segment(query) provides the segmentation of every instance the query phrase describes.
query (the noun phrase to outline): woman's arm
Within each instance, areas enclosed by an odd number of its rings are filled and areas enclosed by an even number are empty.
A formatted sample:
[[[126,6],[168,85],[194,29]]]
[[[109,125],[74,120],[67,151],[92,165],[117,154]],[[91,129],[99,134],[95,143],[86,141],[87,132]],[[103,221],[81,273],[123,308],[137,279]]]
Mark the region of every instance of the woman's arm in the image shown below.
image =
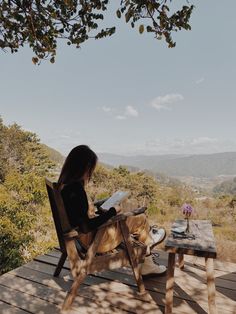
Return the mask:
[[[71,226],[75,228],[78,227],[82,233],[87,233],[96,229],[101,225],[111,218],[117,214],[116,209],[113,207],[96,217],[92,218],[88,217],[88,201],[86,193],[83,187],[80,183],[74,183],[73,185],[69,185],[65,187],[62,191],[62,196],[69,220]]]
[[[92,231],[96,229],[101,225],[117,214],[116,209],[113,207],[106,212],[100,214],[100,215],[93,218],[89,218],[88,215],[81,217],[81,218],[78,222],[78,226],[80,231],[83,233],[87,233]]]
[[[98,200],[95,202],[94,201],[94,206],[96,206],[99,210],[99,208],[105,201],[109,199],[109,197],[105,198]]]
[[[95,201],[93,205],[96,207],[95,214],[99,215],[104,213],[104,211],[101,207],[101,206],[105,201],[109,199],[109,197],[105,198],[98,200],[96,202]]]

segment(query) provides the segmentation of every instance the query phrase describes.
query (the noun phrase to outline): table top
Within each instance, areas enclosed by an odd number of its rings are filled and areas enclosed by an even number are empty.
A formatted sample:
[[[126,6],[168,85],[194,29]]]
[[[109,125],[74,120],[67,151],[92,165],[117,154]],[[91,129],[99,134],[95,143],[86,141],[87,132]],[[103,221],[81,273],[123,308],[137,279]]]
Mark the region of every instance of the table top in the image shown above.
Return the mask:
[[[178,253],[198,256],[205,257],[216,258],[217,253],[216,252],[215,240],[214,238],[211,221],[207,220],[193,220],[189,219],[190,229],[190,233],[195,235],[195,239],[190,239],[182,238],[184,239],[174,238],[171,233],[167,238],[165,242],[165,251],[172,253]],[[176,220],[171,228],[181,227],[186,226],[186,220]]]

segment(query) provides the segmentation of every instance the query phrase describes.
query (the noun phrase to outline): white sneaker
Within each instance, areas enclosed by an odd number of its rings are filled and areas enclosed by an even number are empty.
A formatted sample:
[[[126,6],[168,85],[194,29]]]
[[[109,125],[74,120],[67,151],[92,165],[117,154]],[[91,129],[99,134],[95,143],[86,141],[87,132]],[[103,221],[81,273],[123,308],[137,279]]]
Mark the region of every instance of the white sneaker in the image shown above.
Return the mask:
[[[153,241],[154,242],[150,244],[150,248],[152,248],[156,245],[160,243],[164,240],[166,236],[166,232],[164,228],[159,228],[155,225],[154,225],[152,226],[151,226],[149,234],[151,237]]]
[[[144,262],[141,266],[141,274],[144,276],[148,276],[161,275],[165,273],[166,271],[166,266],[162,265],[159,265],[156,261],[156,256],[150,255],[148,256],[146,256]]]

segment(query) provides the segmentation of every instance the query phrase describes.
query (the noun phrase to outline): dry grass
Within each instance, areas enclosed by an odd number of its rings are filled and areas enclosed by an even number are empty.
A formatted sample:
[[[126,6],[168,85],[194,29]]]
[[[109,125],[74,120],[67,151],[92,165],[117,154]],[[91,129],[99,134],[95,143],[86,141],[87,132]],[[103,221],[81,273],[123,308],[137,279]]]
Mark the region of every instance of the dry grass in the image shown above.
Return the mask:
[[[216,236],[217,257],[220,260],[236,263],[236,241],[234,241],[226,240],[222,239],[222,235],[221,237]]]

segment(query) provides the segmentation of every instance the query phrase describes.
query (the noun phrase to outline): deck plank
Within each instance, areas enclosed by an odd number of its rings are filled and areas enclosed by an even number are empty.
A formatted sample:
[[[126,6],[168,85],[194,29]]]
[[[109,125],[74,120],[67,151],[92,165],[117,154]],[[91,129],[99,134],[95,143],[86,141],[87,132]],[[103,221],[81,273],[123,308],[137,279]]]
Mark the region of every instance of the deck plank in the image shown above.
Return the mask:
[[[21,292],[26,296],[31,296],[45,301],[51,304],[59,305],[58,309],[66,296],[66,292],[61,289],[56,288],[52,288],[47,286],[18,277],[11,274],[7,274],[1,277],[0,285],[0,289],[9,288],[13,291],[13,289],[16,293]],[[72,308],[75,312],[79,309],[79,313],[84,306],[90,307],[91,304],[93,304],[93,309],[101,313],[134,313],[134,311],[121,309],[122,308],[114,306],[106,300],[101,300],[97,298],[97,295],[93,295],[93,298],[91,298],[91,291],[88,292],[79,294],[76,298]],[[127,306],[131,306],[127,300]]]
[[[137,293],[136,289],[133,289],[126,285],[118,282],[104,280],[104,279],[94,276],[88,276],[79,290],[79,295],[84,295],[85,291],[87,295],[87,293],[93,294],[95,290],[98,291],[98,289],[105,291],[106,295],[113,301],[117,297],[116,294],[118,293],[120,298],[127,304],[128,300],[126,298],[135,300],[137,306],[142,300],[142,302],[147,302],[150,304],[151,300],[153,305],[155,304],[155,309],[157,309],[157,304],[149,297],[147,300],[147,296],[141,296]],[[60,283],[61,287],[67,291],[73,281],[67,282],[63,282],[61,278],[55,278],[55,283],[52,279],[52,276],[48,274],[44,273],[43,274],[43,270],[45,265],[41,264],[40,270],[42,271],[40,274],[36,271],[25,267],[25,271],[22,267],[17,270],[10,272],[23,278],[27,278],[31,280],[35,280],[41,283],[49,285],[54,287],[58,287],[58,280]],[[87,290],[82,288],[84,288],[87,286],[91,286]],[[53,274],[53,266],[51,266],[51,270]],[[67,275],[67,279],[72,277]],[[161,301],[163,307],[164,309],[164,305],[162,301]],[[146,306],[144,303],[143,307],[146,308]],[[47,273],[49,269],[47,265]]]
[[[178,297],[188,302],[195,302],[201,305],[201,308],[207,311],[208,309],[207,293],[206,286],[205,271],[204,267],[195,267],[192,264],[188,263],[185,268],[184,272],[185,276],[183,276],[183,272],[176,268],[175,282],[176,282],[174,289],[174,300]],[[234,304],[235,300],[234,295],[234,291],[231,291],[236,289],[236,285],[234,281],[225,280],[218,277],[216,280],[216,288],[218,293],[217,298],[219,301],[218,309],[226,312],[231,312],[231,308],[235,306]],[[123,269],[121,270],[108,271],[97,274],[98,276],[108,280],[119,280],[124,283],[135,287],[136,285],[130,270],[128,272],[124,277],[124,275],[127,271],[127,269]],[[166,279],[164,275],[163,277],[158,277],[155,283],[155,279],[151,281],[145,281],[145,287],[148,291],[157,292],[161,294],[165,294],[165,283]],[[41,256],[38,260],[48,263],[54,264],[58,253],[55,252],[51,255],[45,256]],[[185,282],[189,281],[195,283],[193,284],[187,285],[185,290],[181,289],[180,286],[184,286]],[[216,270],[215,273],[219,276],[226,273],[221,270]],[[233,266],[228,262],[228,268]],[[165,255],[160,256],[164,259]],[[124,273],[121,277],[120,272]],[[201,261],[205,259],[200,258]],[[64,266],[67,268],[68,264]]]
[[[60,256],[60,252],[53,250],[44,255],[39,256],[35,260],[0,277],[0,312],[4,314],[46,313],[59,313],[61,305],[67,292],[70,287],[72,282],[72,278],[69,271],[69,265],[67,261],[64,268],[63,268],[59,277],[53,277],[54,270]],[[80,313],[124,313],[153,314],[163,313],[165,301],[165,290],[166,276],[150,278],[144,280],[145,285],[147,292],[144,296],[140,296],[137,292],[137,287],[130,268],[123,268],[87,276],[80,288],[72,308],[69,314]],[[174,300],[174,305],[173,312],[177,314],[187,313],[190,314],[194,313],[203,314],[208,313],[206,282],[205,277],[204,260],[200,259],[194,260],[188,257],[186,258],[185,271],[180,271],[177,267],[175,273]],[[225,269],[221,262],[216,264],[217,268],[215,272],[216,280],[216,288],[217,292],[216,299],[218,311],[227,314],[231,314],[236,313],[236,265],[227,262]],[[164,252],[160,252],[160,262],[164,264],[167,263],[167,254]]]
[[[107,291],[106,293],[112,291],[115,293],[123,294],[119,297],[124,298],[124,293],[130,292],[128,296],[130,299],[131,295],[132,297],[137,299],[138,300],[142,300],[150,302],[148,303],[155,301],[155,303],[163,307],[161,308],[164,308],[165,291],[164,293],[165,286],[163,286],[163,289],[162,294],[155,286],[152,290],[152,294],[151,292],[152,297],[148,296],[149,295],[143,297],[137,294],[137,288],[135,283],[134,283],[130,285],[129,281],[130,279],[123,276],[122,277],[127,280],[125,280],[126,284],[125,284],[121,282],[116,282],[114,281],[115,277],[114,274],[107,272],[103,272],[104,280],[100,277],[95,276],[87,277],[84,283],[89,284],[89,285],[97,283],[97,287],[99,282],[99,289],[103,289]],[[176,305],[177,305],[182,302],[180,300],[176,300]],[[121,274],[117,274],[119,279]],[[192,299],[189,299],[190,303],[191,303]],[[43,263],[42,265],[42,269],[44,267]],[[107,278],[111,279],[112,280],[107,280]],[[182,303],[185,304],[184,300]],[[146,289],[148,286],[147,284]],[[158,293],[155,292],[158,291]]]
[[[79,294],[85,296],[90,296],[96,294],[97,298],[105,299],[111,303],[118,302],[122,305],[123,309],[130,310],[133,308],[135,313],[144,313],[152,311],[155,313],[162,313],[159,309],[158,304],[162,303],[160,307],[162,311],[164,308],[164,294],[160,295],[161,294],[152,293],[151,296],[148,294],[142,298],[132,289],[128,286],[117,282],[111,281],[105,282],[96,285],[92,285],[85,289],[83,288],[79,290]],[[16,271],[12,271],[11,274],[15,273],[18,276],[22,276],[30,278],[30,280],[37,280],[42,283],[52,285],[58,288],[58,284],[53,282],[50,275],[44,274],[40,272],[41,276],[35,271],[26,268],[25,271],[22,270],[23,266]],[[181,305],[182,311],[186,311],[190,313],[197,313],[189,308],[189,305],[180,299],[175,302],[176,307]],[[192,304],[192,308],[196,308],[196,304]],[[62,279],[55,278],[57,281]],[[46,266],[42,263],[42,267]],[[38,278],[42,277],[41,280]],[[55,297],[53,295],[53,300]],[[62,281],[61,284],[62,287]]]
[[[94,276],[90,277],[90,281],[92,277],[94,280],[101,279],[105,281],[112,281],[116,280],[131,287],[133,288],[131,289],[137,290],[136,282],[135,281],[132,274],[131,270],[126,269],[126,272],[122,273],[120,269],[116,271],[106,271],[101,273],[97,273],[96,276]],[[154,285],[147,280],[144,281],[146,290],[148,290],[148,292],[152,292],[152,296],[154,297],[156,302],[160,305],[164,307],[165,291],[165,280],[166,282],[165,276],[161,277],[158,277],[158,281]],[[191,297],[186,296],[185,298],[179,298],[181,299],[181,300],[176,299],[176,300],[175,304],[184,303],[186,298],[190,305],[191,304],[194,303]],[[54,260],[50,258],[44,257],[40,257],[37,260],[48,262],[52,264]],[[175,296],[178,298],[178,294],[175,293]],[[128,271],[131,274],[127,274]],[[192,307],[196,307],[193,304]],[[185,299],[184,300],[182,303],[182,299]]]
[[[225,272],[230,273],[236,272],[236,264],[234,263],[223,261],[216,259],[214,259],[214,268],[216,272],[217,270]],[[205,262],[203,258],[197,257],[198,258],[191,256],[186,256],[185,254],[185,260],[191,263],[202,266],[205,266]]]
[[[195,268],[193,264],[192,267],[188,266],[182,271],[176,268],[175,272],[175,276],[174,297],[178,296],[187,301],[193,301],[193,300],[199,304],[207,311],[208,307],[207,295],[206,280],[206,274],[204,269]],[[216,280],[216,289],[217,293],[218,309],[227,312],[232,313],[231,309],[235,307],[236,305],[235,301],[236,297],[236,282],[225,280],[218,277]],[[157,289],[163,286],[159,283],[166,277],[154,277],[148,281],[149,282],[145,281],[145,286],[150,290]],[[129,273],[127,274],[131,275],[131,271],[127,268],[118,271]],[[182,286],[185,289],[181,289]]]
[[[14,307],[11,305],[7,303],[0,301],[0,309],[2,314],[25,314],[29,313],[19,308],[15,307]]]
[[[153,302],[144,302],[139,299],[134,297],[132,290],[128,291],[120,290],[119,295],[111,290],[115,284],[109,283],[109,289],[105,290],[101,289],[101,287],[96,285],[87,286],[83,285],[79,290],[79,295],[89,299],[93,302],[95,302],[101,306],[106,308],[110,307],[111,312],[116,312],[115,306],[120,310],[127,312],[135,313],[136,311],[140,312],[156,310],[158,314],[158,306]],[[48,275],[48,281],[44,275],[42,280],[38,280],[39,276],[36,277],[37,274],[33,277],[31,273],[30,280],[21,277],[17,277],[12,274],[8,274],[0,278],[0,284],[7,286],[12,286],[12,288],[36,296],[45,300],[59,304],[64,300],[67,291],[70,286],[70,283],[62,281],[64,280],[62,278],[59,286],[58,283],[53,283],[50,277]],[[72,304],[74,307],[79,306],[76,302]],[[23,273],[24,277],[28,277],[26,273]],[[36,278],[40,283],[36,282]],[[19,276],[20,272],[16,275]],[[34,278],[34,281],[30,281]]]
[[[145,309],[152,310],[156,310],[157,314],[159,310],[158,306],[150,297],[148,300],[144,298],[143,299],[132,289],[125,285],[120,285],[115,282],[103,282],[98,285],[94,284],[94,283],[89,286],[83,285],[79,290],[79,295],[88,297],[95,296],[97,299],[106,300],[115,306],[119,302],[119,306],[124,310],[132,312],[132,307],[134,313],[138,309],[144,311]],[[72,282],[67,282],[60,278],[55,278],[55,282],[50,275],[45,274],[25,268],[22,267],[17,270],[8,273],[8,279],[6,275],[0,278],[0,284],[10,285],[12,281],[15,284],[18,281],[17,286],[21,286],[18,278],[13,280],[14,275],[19,277],[23,279],[27,279],[34,282],[34,287],[36,286],[35,283],[36,282],[42,285],[38,288],[36,293],[45,293],[45,289],[43,288],[43,284],[50,287],[58,289],[68,290]],[[22,285],[26,286],[27,282],[22,281]],[[30,292],[32,283],[28,285]],[[55,300],[55,295],[53,295],[52,300]],[[40,294],[39,297],[44,297]],[[122,299],[122,302],[119,300]]]
[[[14,289],[10,288],[0,285],[0,300],[4,301],[11,305],[27,311],[31,313],[43,313],[48,314],[55,313],[60,313],[60,308],[54,304],[51,304],[42,300],[38,298],[21,292]]]

